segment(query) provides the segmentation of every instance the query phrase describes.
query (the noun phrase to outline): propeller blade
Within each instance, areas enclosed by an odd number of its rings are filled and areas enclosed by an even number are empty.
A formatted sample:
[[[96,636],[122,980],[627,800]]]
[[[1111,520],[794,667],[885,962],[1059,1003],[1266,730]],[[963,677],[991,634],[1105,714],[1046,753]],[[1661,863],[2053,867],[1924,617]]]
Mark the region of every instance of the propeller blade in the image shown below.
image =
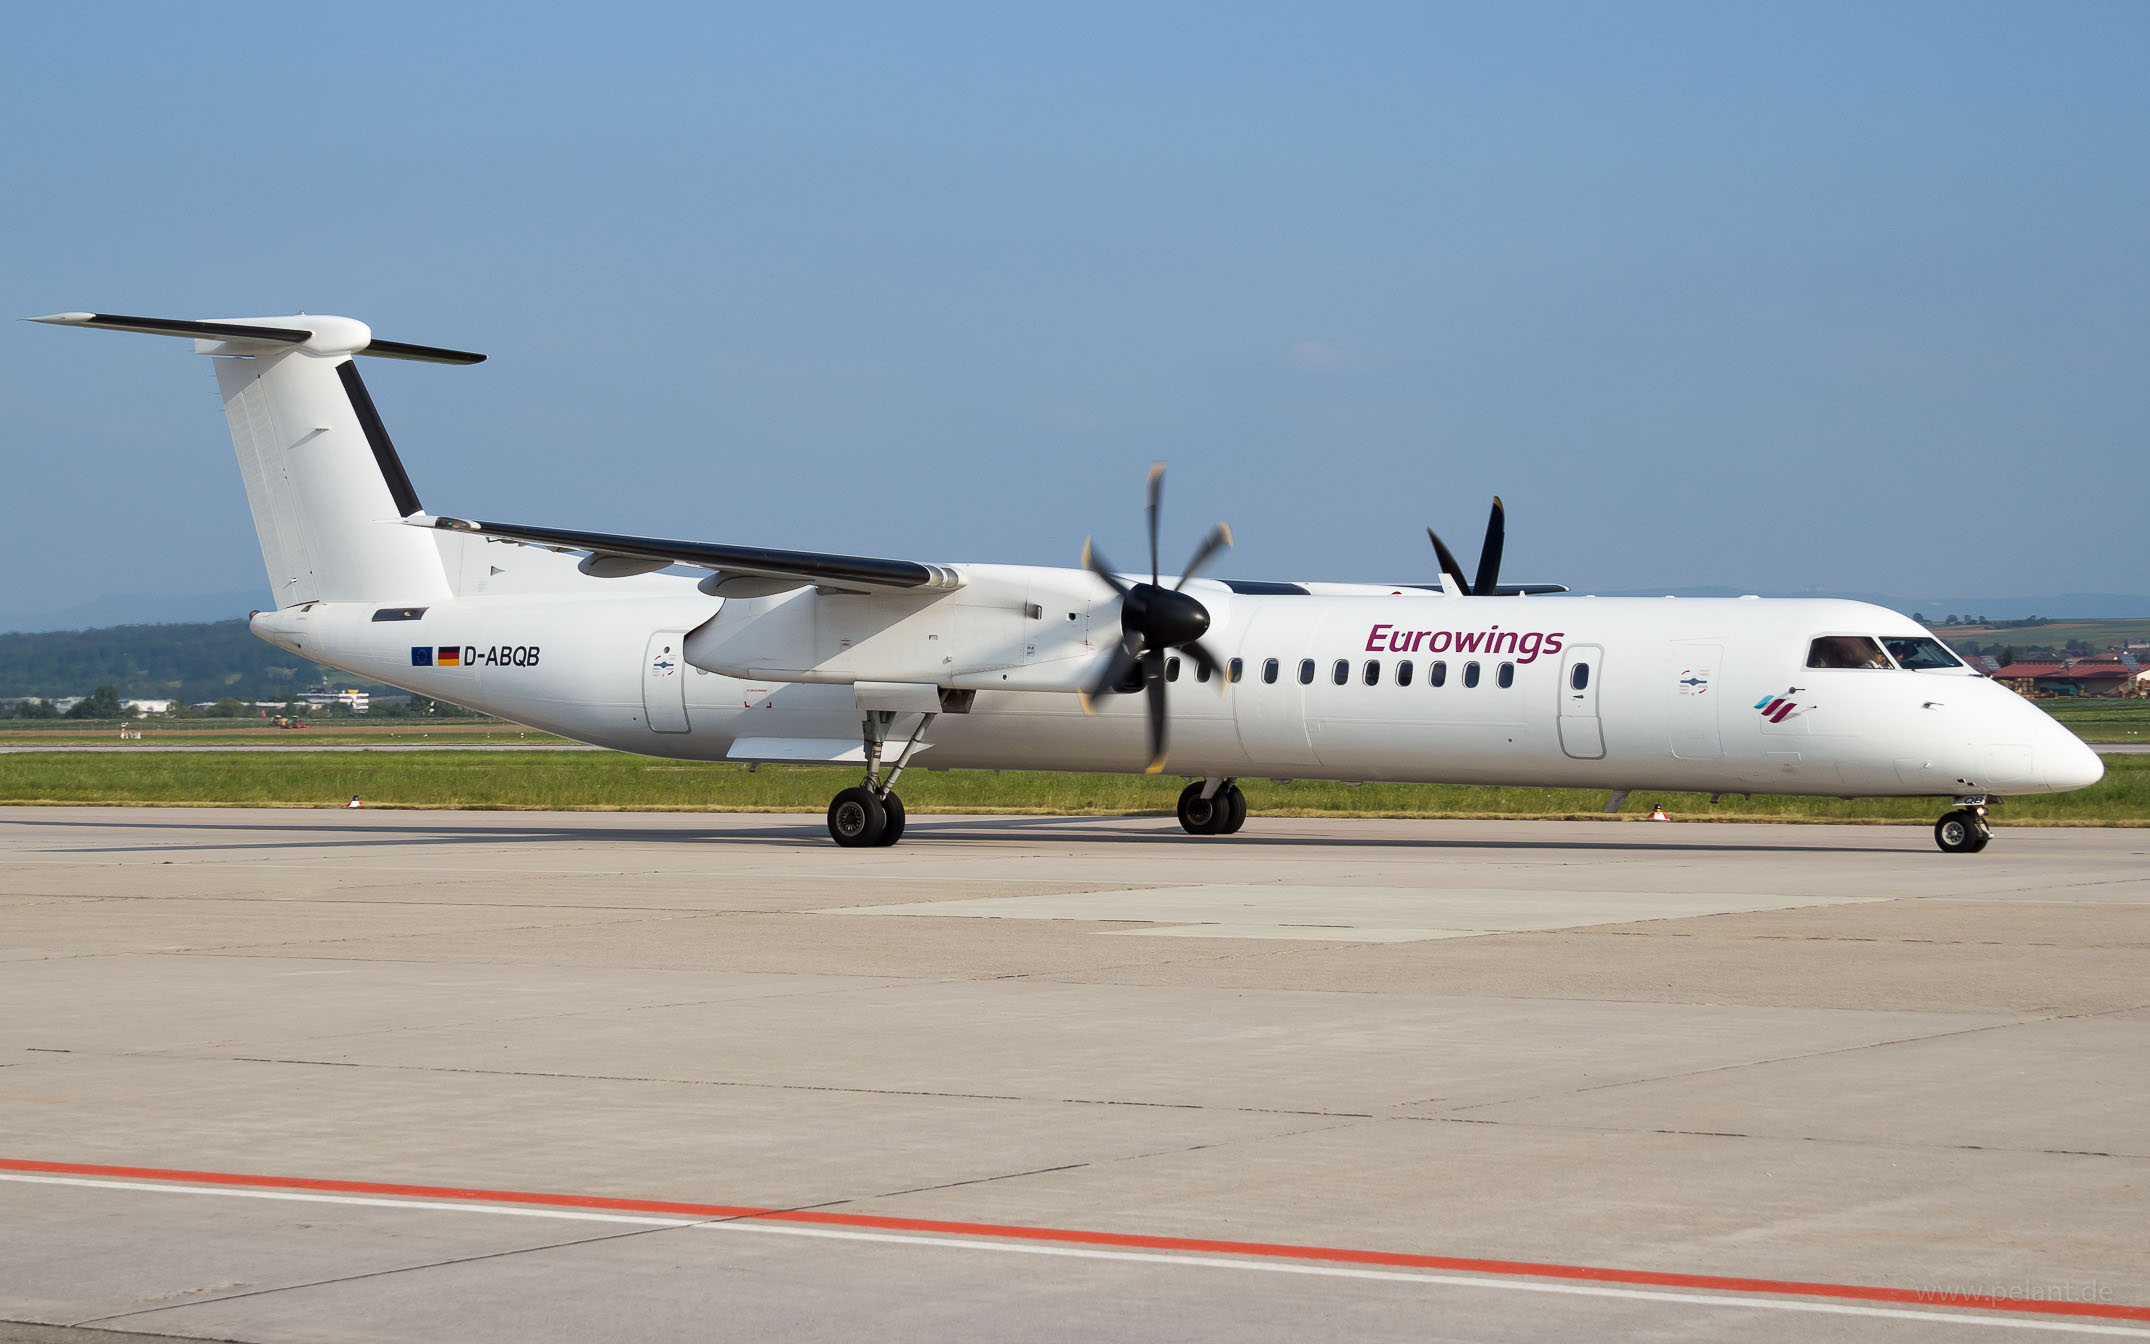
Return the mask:
[[[1181,648],[1217,685],[1220,696],[1229,695],[1230,682],[1222,663],[1198,642],[1190,642]]]
[[[1092,712],[1092,702],[1119,693],[1118,688],[1138,663],[1139,659],[1134,647],[1134,636],[1128,635],[1109,657],[1104,667],[1081,694],[1085,714]]]
[[[1148,528],[1152,573],[1151,584],[1157,586],[1159,574],[1159,535],[1162,483],[1166,463],[1160,461],[1153,463],[1148,476]]]
[[[1186,582],[1195,576],[1215,555],[1233,544],[1232,534],[1227,524],[1220,522],[1210,531],[1187,564],[1175,591],[1183,589]]]
[[[1427,534],[1436,552],[1437,560],[1446,585],[1447,580],[1453,579],[1456,586],[1456,595],[1465,595],[1470,591],[1469,582],[1465,572],[1452,554],[1434,531],[1428,526]]]
[[[1166,682],[1164,676],[1164,653],[1154,650],[1143,656],[1145,686],[1147,702],[1150,757],[1144,772],[1154,774],[1162,770],[1166,759],[1167,727]]]
[[[1221,693],[1228,684],[1224,679],[1222,665],[1197,641],[1182,645],[1181,649],[1196,665],[1204,677],[1214,679],[1218,682]]]
[[[1129,587],[1114,573],[1100,551],[1096,550],[1090,540],[1086,538],[1082,556],[1082,565],[1106,581],[1117,593],[1124,597],[1129,591]]]
[[[1476,578],[1472,591],[1475,595],[1492,596],[1497,594],[1498,574],[1505,538],[1505,516],[1502,502],[1497,495],[1493,500]]]

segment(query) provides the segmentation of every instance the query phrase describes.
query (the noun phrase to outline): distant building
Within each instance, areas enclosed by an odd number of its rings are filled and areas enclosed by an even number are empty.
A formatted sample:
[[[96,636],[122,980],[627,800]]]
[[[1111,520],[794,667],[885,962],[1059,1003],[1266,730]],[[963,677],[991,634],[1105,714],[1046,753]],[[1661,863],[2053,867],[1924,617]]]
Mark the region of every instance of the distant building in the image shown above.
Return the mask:
[[[2131,668],[2120,659],[2073,659],[2065,662],[2015,663],[1999,669],[1991,675],[2022,694],[2064,697],[2132,697],[2150,694],[2150,674],[2139,667]]]
[[[165,714],[170,712],[175,701],[168,699],[124,699],[120,702],[124,708],[139,714]]]
[[[365,714],[370,710],[371,696],[369,692],[356,689],[336,690],[323,688],[304,692],[302,697],[309,706],[318,709],[331,704],[340,704],[346,706],[355,714]]]

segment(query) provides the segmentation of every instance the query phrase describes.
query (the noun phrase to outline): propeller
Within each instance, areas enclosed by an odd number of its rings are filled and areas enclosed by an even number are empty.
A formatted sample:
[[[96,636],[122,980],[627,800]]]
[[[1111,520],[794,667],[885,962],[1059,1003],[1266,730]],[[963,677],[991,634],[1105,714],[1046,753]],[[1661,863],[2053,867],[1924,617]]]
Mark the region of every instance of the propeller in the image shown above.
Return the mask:
[[[1493,500],[1475,579],[1468,578],[1455,557],[1431,528],[1427,528],[1427,534],[1434,548],[1443,574],[1455,578],[1464,588],[1464,595],[1490,596],[1499,594],[1499,568],[1505,540],[1505,514],[1502,502],[1497,495]]]
[[[1226,688],[1222,665],[1199,641],[1210,625],[1210,612],[1196,597],[1181,591],[1206,563],[1233,543],[1229,527],[1220,522],[1204,537],[1172,590],[1161,587],[1158,556],[1162,482],[1166,464],[1158,462],[1149,470],[1147,516],[1151,566],[1150,582],[1125,583],[1091,542],[1086,540],[1081,563],[1111,586],[1121,601],[1121,638],[1081,698],[1087,713],[1093,701],[1112,694],[1142,690],[1147,701],[1150,757],[1146,770],[1155,774],[1163,769],[1167,748],[1166,660],[1170,650],[1184,651],[1206,678],[1216,678],[1221,692]]]

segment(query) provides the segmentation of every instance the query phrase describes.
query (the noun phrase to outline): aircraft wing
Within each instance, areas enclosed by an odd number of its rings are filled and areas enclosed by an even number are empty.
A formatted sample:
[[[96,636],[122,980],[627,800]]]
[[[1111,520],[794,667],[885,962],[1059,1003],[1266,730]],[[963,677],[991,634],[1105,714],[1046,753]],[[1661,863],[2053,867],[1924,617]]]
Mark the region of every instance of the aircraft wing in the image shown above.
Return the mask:
[[[713,571],[700,587],[716,596],[758,596],[809,585],[859,591],[914,591],[949,590],[962,586],[961,576],[951,568],[912,561],[631,536],[440,517],[410,518],[413,524],[561,551],[587,551],[582,570],[601,577],[620,577],[677,565]]]

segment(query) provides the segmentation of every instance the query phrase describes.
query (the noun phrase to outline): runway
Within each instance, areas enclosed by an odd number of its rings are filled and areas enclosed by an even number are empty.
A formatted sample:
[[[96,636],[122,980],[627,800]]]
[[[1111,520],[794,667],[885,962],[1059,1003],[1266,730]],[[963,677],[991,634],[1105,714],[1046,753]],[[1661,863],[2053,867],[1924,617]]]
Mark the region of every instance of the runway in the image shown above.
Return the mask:
[[[1235,839],[1186,838],[1169,820],[917,816],[894,851],[840,851],[809,816],[4,808],[0,810],[0,1313],[0,1339],[104,1339],[100,1332],[240,1340],[867,1338],[1132,1339],[2014,1338],[2045,1334],[2150,1337],[2150,1265],[2140,1252],[2150,1130],[2150,831],[2004,828],[1981,856],[1940,855],[1921,828],[1255,819]]]

